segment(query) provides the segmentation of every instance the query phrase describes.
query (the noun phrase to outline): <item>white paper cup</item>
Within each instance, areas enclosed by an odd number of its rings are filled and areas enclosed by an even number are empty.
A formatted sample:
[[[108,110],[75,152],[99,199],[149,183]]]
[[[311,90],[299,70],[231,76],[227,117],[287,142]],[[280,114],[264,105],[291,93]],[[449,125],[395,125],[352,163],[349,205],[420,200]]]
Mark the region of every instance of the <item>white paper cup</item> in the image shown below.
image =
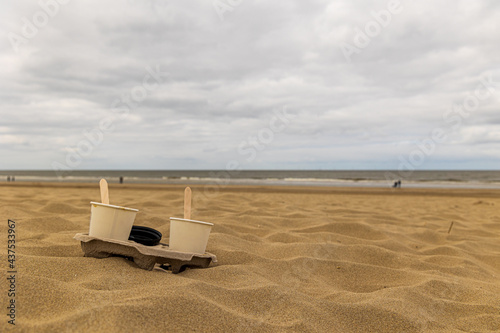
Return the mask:
[[[136,209],[104,204],[101,203],[91,202],[91,214],[89,232],[89,237],[106,238],[125,241],[128,240],[138,209]]]
[[[206,222],[185,219],[170,217],[170,229],[169,250],[199,254],[204,254],[207,246],[209,236],[211,229],[214,224]]]

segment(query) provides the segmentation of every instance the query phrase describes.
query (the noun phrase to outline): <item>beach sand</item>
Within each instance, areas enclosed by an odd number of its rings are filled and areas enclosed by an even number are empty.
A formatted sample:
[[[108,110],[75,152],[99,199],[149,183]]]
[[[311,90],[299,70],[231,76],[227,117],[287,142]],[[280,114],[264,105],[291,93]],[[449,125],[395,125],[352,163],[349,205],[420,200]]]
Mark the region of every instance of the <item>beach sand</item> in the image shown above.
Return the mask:
[[[91,201],[100,201],[98,184],[65,184],[1,183],[0,188],[2,267],[5,276],[8,266],[6,254],[8,219],[16,221],[16,331],[23,332],[282,332],[484,332],[500,330],[500,191],[484,190],[275,187],[216,187],[193,186],[193,219],[215,223],[206,250],[216,255],[219,261],[206,269],[189,269],[177,275],[157,269],[150,271],[139,269],[133,262],[117,257],[102,259],[84,257],[79,242],[73,239],[74,234],[88,232]],[[163,242],[168,242],[170,216],[183,217],[183,186],[112,184],[110,188],[110,203],[139,209],[135,225],[151,226],[164,234]],[[6,316],[8,281],[2,277],[1,289],[3,313],[0,326],[2,332],[12,329]]]

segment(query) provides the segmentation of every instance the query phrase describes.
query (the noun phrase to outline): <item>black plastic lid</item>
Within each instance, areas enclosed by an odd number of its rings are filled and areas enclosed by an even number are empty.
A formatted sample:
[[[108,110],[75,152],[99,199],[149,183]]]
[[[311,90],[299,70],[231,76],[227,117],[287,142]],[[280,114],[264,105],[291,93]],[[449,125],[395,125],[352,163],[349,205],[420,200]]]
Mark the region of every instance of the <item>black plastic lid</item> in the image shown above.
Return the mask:
[[[130,235],[128,239],[147,246],[153,246],[158,245],[163,235],[158,231],[154,229],[148,227],[140,226],[133,226]]]

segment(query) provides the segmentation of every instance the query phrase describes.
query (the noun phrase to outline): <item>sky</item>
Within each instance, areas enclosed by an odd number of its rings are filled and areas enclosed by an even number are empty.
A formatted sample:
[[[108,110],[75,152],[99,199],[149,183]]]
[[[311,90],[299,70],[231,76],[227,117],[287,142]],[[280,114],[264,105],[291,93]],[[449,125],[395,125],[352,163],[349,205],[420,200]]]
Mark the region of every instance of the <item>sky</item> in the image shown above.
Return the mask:
[[[437,169],[499,169],[500,162],[500,3],[495,0],[352,1],[294,0],[222,0],[208,1],[112,0],[106,1],[42,0],[2,2],[0,16],[0,170],[171,169],[309,169],[317,170],[368,169],[414,170]]]

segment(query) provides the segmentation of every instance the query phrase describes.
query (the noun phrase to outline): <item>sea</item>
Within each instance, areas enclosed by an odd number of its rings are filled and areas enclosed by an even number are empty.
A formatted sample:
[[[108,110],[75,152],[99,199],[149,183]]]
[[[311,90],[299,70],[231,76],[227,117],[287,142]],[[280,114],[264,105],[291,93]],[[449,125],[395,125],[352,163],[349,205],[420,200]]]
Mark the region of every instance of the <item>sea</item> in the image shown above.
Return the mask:
[[[110,183],[119,183],[121,176],[124,183],[171,184],[199,184],[232,185],[324,186],[353,187],[390,187],[400,179],[402,187],[417,188],[457,188],[500,189],[500,171],[483,171],[463,170],[459,171],[433,170],[400,171],[396,170],[231,170],[89,170],[80,170],[59,172],[51,170],[5,170],[0,172],[0,182],[12,181],[21,182],[71,182],[88,183],[97,182],[103,177]]]

